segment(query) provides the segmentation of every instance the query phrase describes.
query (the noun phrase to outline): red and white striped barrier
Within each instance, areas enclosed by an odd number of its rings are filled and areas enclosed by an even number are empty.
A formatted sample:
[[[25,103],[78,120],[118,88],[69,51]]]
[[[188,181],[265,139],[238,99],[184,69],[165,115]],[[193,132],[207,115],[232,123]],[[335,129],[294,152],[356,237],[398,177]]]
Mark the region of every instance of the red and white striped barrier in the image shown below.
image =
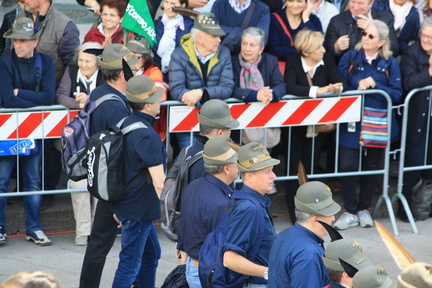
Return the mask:
[[[345,96],[343,97],[333,97],[313,99],[300,99],[286,100],[269,104],[265,106],[260,102],[256,102],[245,104],[229,104],[232,116],[240,122],[239,129],[258,127],[280,127],[284,126],[307,125],[330,123],[356,122],[360,121],[361,113],[361,96]],[[176,132],[197,131],[199,130],[197,113],[198,115],[199,110],[193,107],[185,106],[170,106],[169,132]]]
[[[0,140],[4,140],[34,138],[59,138],[61,135],[61,129],[79,112],[76,110],[51,110],[53,111],[31,112],[0,113]]]

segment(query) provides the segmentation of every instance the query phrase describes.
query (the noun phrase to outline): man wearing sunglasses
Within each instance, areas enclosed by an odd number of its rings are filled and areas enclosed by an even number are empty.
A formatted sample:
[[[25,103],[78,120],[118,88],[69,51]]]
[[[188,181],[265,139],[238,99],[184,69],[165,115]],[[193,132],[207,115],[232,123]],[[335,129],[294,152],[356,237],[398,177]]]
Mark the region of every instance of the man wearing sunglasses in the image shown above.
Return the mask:
[[[399,50],[397,38],[393,26],[393,17],[390,12],[376,9],[372,7],[374,0],[350,0],[348,4],[349,9],[332,18],[327,29],[325,42],[327,51],[333,55],[338,63],[344,53],[354,48],[356,44],[360,41],[362,36],[361,33],[366,27],[371,20],[380,20],[386,23],[390,30],[389,37],[390,37],[391,47],[394,56],[397,56]]]

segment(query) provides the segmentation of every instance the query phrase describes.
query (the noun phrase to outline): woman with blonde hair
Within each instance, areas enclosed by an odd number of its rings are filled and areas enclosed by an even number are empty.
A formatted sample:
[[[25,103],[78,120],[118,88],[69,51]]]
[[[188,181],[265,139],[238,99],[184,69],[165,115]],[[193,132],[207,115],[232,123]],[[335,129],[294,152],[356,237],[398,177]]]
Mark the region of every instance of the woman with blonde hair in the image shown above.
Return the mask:
[[[291,94],[296,96],[314,98],[326,93],[340,93],[343,88],[343,78],[339,72],[332,56],[328,54],[323,46],[324,38],[323,33],[307,29],[303,29],[296,35],[294,45],[298,53],[292,56],[287,59],[285,74],[285,81],[287,89],[287,94]],[[290,128],[291,134],[291,149],[289,157],[289,171],[290,175],[297,175],[298,162],[301,160],[305,166],[307,173],[309,173],[317,171],[319,158],[326,139],[326,133],[316,133],[313,126],[299,126]],[[291,221],[295,223],[294,199],[298,186],[298,181],[288,181],[286,192],[286,199],[290,214]],[[284,143],[289,140],[284,138],[288,135],[288,132],[282,134]]]
[[[391,54],[389,36],[389,29],[384,22],[373,19],[362,33],[362,38],[355,48],[344,54],[339,64],[339,69],[348,85],[348,90],[356,90],[379,89],[385,91],[391,98],[393,104],[400,103],[402,96],[402,87],[400,69],[397,61]],[[334,224],[335,228],[341,230],[360,225],[362,228],[374,226],[368,209],[371,205],[376,185],[377,175],[360,176],[360,192],[357,198],[357,184],[356,177],[341,177],[340,180],[342,196],[346,211]],[[340,148],[339,162],[340,172],[358,171],[360,166],[363,171],[372,170],[378,170],[380,166],[380,161],[385,150],[381,148],[361,146],[359,142],[361,129],[361,122],[345,123],[339,126],[340,140],[339,144]],[[363,115],[372,110],[377,111],[387,111],[388,103],[383,96],[376,94],[365,94],[363,100],[364,104]],[[396,121],[392,121],[392,140],[396,140],[398,133]]]

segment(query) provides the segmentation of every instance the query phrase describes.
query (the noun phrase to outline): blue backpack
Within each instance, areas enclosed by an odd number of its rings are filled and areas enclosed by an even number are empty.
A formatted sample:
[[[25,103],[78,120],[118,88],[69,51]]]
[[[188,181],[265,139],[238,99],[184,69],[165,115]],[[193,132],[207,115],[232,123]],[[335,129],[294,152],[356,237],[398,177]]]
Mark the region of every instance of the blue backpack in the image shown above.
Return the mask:
[[[229,229],[230,212],[223,217],[219,223],[218,227],[207,236],[199,252],[199,276],[201,284],[203,288],[242,288],[245,280],[250,276],[237,273],[223,266],[223,253],[222,249],[225,243],[225,238]],[[241,191],[235,191],[232,197],[232,200],[246,200],[250,201],[256,205],[258,213],[258,227],[259,235],[257,240],[254,244],[247,252],[246,258],[251,261],[255,260],[260,248],[264,232],[264,224],[265,226],[264,214],[260,204],[256,198],[249,193]],[[231,203],[227,206],[232,208],[232,207]]]

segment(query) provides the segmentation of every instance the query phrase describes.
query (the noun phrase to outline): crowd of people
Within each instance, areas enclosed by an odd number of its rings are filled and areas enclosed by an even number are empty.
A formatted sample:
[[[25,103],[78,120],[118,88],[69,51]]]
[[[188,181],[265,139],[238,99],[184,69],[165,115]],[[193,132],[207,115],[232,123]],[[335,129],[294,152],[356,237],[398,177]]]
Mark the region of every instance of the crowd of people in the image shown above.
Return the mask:
[[[268,211],[271,202],[266,195],[275,190],[273,169],[283,157],[291,175],[298,175],[298,161],[303,161],[307,174],[323,169],[334,172],[334,160],[322,168],[318,160],[325,149],[330,155],[338,142],[339,172],[378,170],[385,149],[361,144],[361,123],[343,123],[338,126],[339,139],[335,142],[335,125],[304,126],[268,129],[266,137],[262,129],[235,131],[239,124],[231,115],[225,99],[236,98],[245,103],[260,102],[264,105],[279,101],[286,93],[305,98],[315,98],[350,90],[381,89],[389,95],[393,104],[400,104],[410,90],[432,84],[432,4],[427,0],[420,3],[410,0],[312,0],[261,1],[255,0],[147,0],[153,18],[160,4],[162,12],[155,22],[157,43],[151,46],[145,36],[124,31],[121,22],[128,4],[122,0],[76,0],[81,5],[87,6],[101,17],[80,43],[77,26],[49,0],[19,0],[17,7],[3,20],[0,65],[0,108],[27,108],[42,105],[60,104],[73,109],[83,109],[86,104],[108,95],[116,95],[117,100],[102,102],[91,115],[91,135],[103,131],[125,119],[125,125],[141,122],[148,129],[137,129],[125,136],[126,185],[135,184],[124,199],[114,204],[93,199],[88,192],[71,193],[76,227],[75,245],[87,246],[80,279],[80,287],[99,287],[105,260],[121,227],[122,247],[113,287],[154,287],[157,265],[161,252],[153,221],[160,218],[159,200],[165,177],[167,158],[165,145],[172,145],[176,154],[187,147],[187,158],[202,151],[202,158],[190,167],[188,185],[181,202],[182,218],[179,227],[177,253],[186,265],[186,277],[190,287],[205,287],[199,276],[199,252],[206,238],[218,225],[230,206],[228,230],[223,248],[223,265],[241,277],[246,287],[373,287],[354,283],[372,279],[382,287],[390,287],[391,281],[385,272],[360,255],[361,247],[354,241],[333,242],[325,252],[322,238],[328,234],[326,225],[341,230],[360,225],[365,228],[374,226],[369,210],[376,187],[378,176],[340,177],[338,182],[345,210],[337,220],[333,216],[342,209],[333,199],[329,185],[314,181],[299,185],[297,181],[286,181],[286,202],[293,226],[277,235]],[[7,193],[18,158],[22,181],[17,183],[18,189],[26,191],[51,190],[56,188],[61,170],[58,140],[34,140],[28,154],[0,156],[0,193]],[[426,156],[428,164],[432,161],[428,140],[431,135],[429,93],[424,91],[412,100],[408,114],[407,166],[420,165]],[[199,109],[200,132],[192,140],[189,133],[177,133],[170,143],[164,143],[166,132],[166,113],[159,103],[168,99],[177,100]],[[26,239],[41,245],[51,245],[38,220],[42,195],[25,196]],[[410,171],[404,177],[403,194],[410,200],[411,190],[421,178],[432,179],[429,171]],[[388,109],[386,100],[378,94],[365,94],[363,113]],[[7,242],[5,214],[6,197],[0,197],[0,245]],[[393,116],[389,143],[397,143],[399,139],[398,119]],[[360,257],[352,264],[358,275],[339,262],[339,258],[350,263],[352,257]],[[70,188],[85,189],[88,182],[70,180]],[[231,185],[240,173],[242,182],[237,192]],[[194,8],[184,15],[173,7]],[[130,79],[122,61],[127,63],[134,75]],[[407,216],[403,208],[399,208],[398,216],[404,220]],[[252,198],[235,198],[236,193]]]

